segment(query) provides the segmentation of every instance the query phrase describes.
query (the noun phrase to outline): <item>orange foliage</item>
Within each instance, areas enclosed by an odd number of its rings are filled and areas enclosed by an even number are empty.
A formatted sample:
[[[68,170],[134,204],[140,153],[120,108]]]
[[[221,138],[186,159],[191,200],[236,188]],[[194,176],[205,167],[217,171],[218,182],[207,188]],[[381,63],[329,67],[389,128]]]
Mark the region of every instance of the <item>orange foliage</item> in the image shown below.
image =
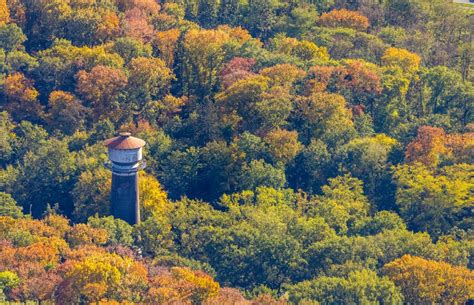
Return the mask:
[[[405,154],[406,161],[413,163],[418,162],[422,163],[428,167],[434,168],[440,163],[443,157],[447,157],[451,152],[451,148],[446,145],[447,139],[445,131],[441,128],[427,126],[423,126],[418,129],[418,135],[412,142],[408,144]],[[457,137],[450,136],[451,142],[459,148],[459,144],[454,141]]]
[[[60,256],[58,250],[50,245],[52,242],[47,239],[47,243],[39,242],[23,247],[13,247],[12,243],[5,240],[0,242],[0,271],[7,270],[13,272],[21,278],[20,285],[8,292],[8,297],[14,300],[20,301],[33,300],[45,300],[50,299],[60,278],[52,268],[59,263]]]
[[[69,243],[72,247],[76,247],[82,245],[102,245],[106,243],[108,238],[107,232],[103,229],[99,229],[93,228],[85,224],[77,224],[69,231],[67,235],[67,239]]]
[[[350,28],[361,31],[365,30],[370,26],[368,18],[355,11],[351,11],[344,9],[339,10],[333,10],[328,13],[324,13],[319,20],[320,25],[327,27],[343,27]]]
[[[7,271],[19,277],[19,284],[4,292],[9,300],[21,302],[32,301],[54,301],[58,304],[73,304],[85,302],[95,302],[99,304],[168,304],[175,302],[182,304],[249,304],[281,304],[267,296],[261,297],[254,302],[246,300],[238,290],[226,288],[221,289],[219,283],[203,272],[179,267],[172,268],[148,265],[146,260],[135,260],[132,250],[123,251],[106,249],[97,245],[104,243],[104,230],[94,229],[84,223],[70,227],[66,218],[56,215],[50,215],[42,220],[34,220],[26,218],[16,219],[9,217],[0,217],[0,272]],[[148,199],[159,200],[159,194],[149,194]],[[70,249],[61,236],[65,236],[74,248]],[[155,190],[148,186],[144,191]],[[64,245],[65,249],[55,246],[60,244]]]
[[[94,110],[93,115],[97,121],[98,120],[103,117],[117,119],[120,115],[120,109],[118,103],[118,97],[127,84],[127,78],[125,74],[122,70],[99,65],[94,67],[90,72],[82,71],[78,72],[76,76],[77,80],[77,84],[76,91],[88,101]]]
[[[405,302],[413,304],[463,304],[474,296],[474,272],[464,267],[453,266],[447,263],[428,260],[414,256],[406,255],[401,258],[385,265],[383,269],[385,274],[400,287],[405,298]]]
[[[203,272],[193,271],[187,268],[175,267],[169,271],[165,271],[151,279],[152,288],[148,292],[146,299],[146,303],[155,304],[162,304],[178,302],[190,302],[193,304],[201,304],[208,299],[217,295],[219,291],[219,283],[215,282],[212,278]]]
[[[420,162],[427,166],[432,167],[436,167],[439,163],[439,159],[440,155],[448,153],[448,151],[445,145],[445,139],[446,135],[444,130],[441,128],[432,127],[428,126],[423,126],[418,129],[418,134],[416,139],[410,143],[408,145],[405,153],[405,157],[408,162]]]
[[[23,218],[15,220],[11,217],[4,216],[0,216],[0,239],[9,239],[14,236],[18,234],[30,234],[32,238],[31,241],[34,242],[38,241],[42,238],[60,237],[61,233],[39,220]]]
[[[422,163],[428,167],[435,168],[441,161],[451,160],[468,163],[470,152],[474,146],[474,133],[470,132],[462,134],[446,134],[442,128],[423,126],[418,129],[418,135],[413,141],[408,144],[405,154],[406,160],[411,163],[418,162]]]
[[[107,11],[102,18],[96,29],[96,38],[100,41],[104,41],[109,40],[115,37],[119,34],[120,30],[120,20],[118,16],[113,12],[111,11]]]
[[[21,73],[17,72],[8,76],[5,80],[4,89],[5,87],[5,92],[9,98],[20,101],[32,102],[36,100],[39,94],[37,90],[33,86],[33,81],[28,79]]]
[[[461,162],[469,163],[472,153],[474,149],[474,132],[469,132],[462,134],[448,134],[446,137],[446,144],[447,148],[451,151],[454,157]]]
[[[367,62],[360,60],[348,60],[344,63],[345,65],[344,73],[340,75],[341,86],[348,89],[352,91],[354,95],[361,95],[365,94],[370,93],[380,94],[382,90],[381,79],[376,66]]]
[[[0,0],[0,25],[3,24],[8,23],[10,19],[10,14],[8,6],[6,0]]]
[[[298,140],[298,133],[295,131],[289,131],[282,129],[276,129],[269,132],[264,139],[268,146],[268,149],[270,153],[277,162],[283,162],[284,164],[291,160],[300,152],[303,147],[301,143]]]
[[[170,30],[161,32],[157,32],[153,41],[153,45],[159,52],[160,57],[161,57],[168,67],[172,67],[174,60],[174,55],[177,42],[181,32],[177,29],[172,29]]]
[[[134,122],[129,122],[120,126],[119,130],[122,132],[129,132],[133,134],[146,133],[150,133],[156,130],[147,120],[142,119],[141,121],[140,119],[136,125]]]
[[[240,44],[242,44],[252,39],[252,37],[250,33],[246,30],[241,27],[231,27],[227,25],[222,25],[218,27],[217,26],[217,30],[222,31],[228,34],[232,40],[234,40]]]
[[[368,95],[379,95],[382,91],[382,85],[381,78],[379,71],[375,65],[361,60],[345,60],[342,66],[315,66],[310,69],[308,74],[310,77],[305,86],[305,95],[310,95],[314,93],[322,92],[326,91],[329,84],[333,84],[338,93],[346,95],[350,94],[351,99],[360,99]]]
[[[16,250],[15,259],[21,262],[29,261],[32,262],[36,262],[44,266],[55,263],[59,260],[59,254],[58,250],[46,244],[42,243],[35,243],[26,247],[21,247]]]
[[[342,73],[338,67],[328,66],[315,66],[310,68],[308,74],[311,78],[306,82],[305,95],[310,95],[314,93],[326,91],[328,85],[331,79],[335,73]]]
[[[42,115],[42,107],[37,99],[39,95],[38,91],[33,87],[33,81],[27,78],[21,73],[17,72],[6,77],[3,84],[4,90],[7,100],[7,105],[5,107],[16,120],[21,120],[25,119],[34,120],[38,118]]]

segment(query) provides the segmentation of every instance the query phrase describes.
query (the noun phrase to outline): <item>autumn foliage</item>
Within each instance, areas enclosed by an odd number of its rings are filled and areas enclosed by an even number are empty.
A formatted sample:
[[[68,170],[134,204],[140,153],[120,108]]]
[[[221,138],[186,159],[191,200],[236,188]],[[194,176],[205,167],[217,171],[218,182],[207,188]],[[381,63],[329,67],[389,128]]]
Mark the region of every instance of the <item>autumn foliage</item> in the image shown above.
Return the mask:
[[[328,13],[325,13],[320,17],[319,22],[321,25],[329,27],[343,27],[352,28],[361,31],[366,30],[370,26],[368,18],[355,11],[346,10],[345,8],[340,10],[333,10]]]
[[[145,302],[151,304],[169,304],[169,302],[181,302],[187,304],[200,304],[205,303],[214,304],[213,298],[226,302],[237,296],[245,304],[250,304],[238,293],[228,295],[212,277],[201,271],[194,271],[185,267],[172,267],[158,266],[137,258],[131,250],[119,250],[115,253],[99,247],[108,241],[108,236],[104,229],[95,229],[84,223],[71,227],[63,217],[51,215],[41,221],[28,219],[15,220],[8,217],[0,217],[1,234],[0,239],[0,290],[10,299],[24,302],[29,300],[48,301],[53,300],[61,304],[70,304],[84,302],[90,303],[125,302]]]
[[[464,267],[458,267],[442,262],[438,262],[408,255],[406,255],[384,266],[383,270],[402,290],[405,297],[405,301],[411,303],[439,303],[462,304],[473,297],[474,289],[474,272]]]
[[[158,304],[223,305],[338,304],[460,304],[472,301],[474,178],[474,51],[472,43],[472,9],[447,0],[303,0],[197,0],[189,1],[129,0],[0,0],[0,302],[55,304]],[[129,132],[147,142],[143,149],[144,167],[139,173],[140,222],[133,226],[112,216],[110,197],[112,178],[105,141],[121,132]]]
[[[382,57],[382,61],[386,66],[399,67],[405,72],[410,74],[415,72],[419,69],[421,58],[416,54],[404,49],[394,48],[388,48],[385,52]]]
[[[464,134],[448,134],[441,128],[427,126],[423,126],[418,129],[417,137],[412,142],[407,145],[405,156],[408,162],[420,162],[429,167],[436,167],[442,162],[449,162],[454,159],[458,158],[462,161],[474,144],[473,134],[469,132]]]
[[[7,0],[1,0],[0,3],[0,24],[3,24],[8,22],[10,18],[10,16],[9,9],[7,4]]]

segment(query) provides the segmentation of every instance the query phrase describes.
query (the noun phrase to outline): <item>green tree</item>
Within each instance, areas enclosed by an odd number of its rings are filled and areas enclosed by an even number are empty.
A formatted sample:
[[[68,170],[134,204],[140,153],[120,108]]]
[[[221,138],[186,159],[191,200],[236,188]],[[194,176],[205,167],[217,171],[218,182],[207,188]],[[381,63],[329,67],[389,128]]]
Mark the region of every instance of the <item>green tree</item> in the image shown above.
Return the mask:
[[[89,218],[88,217],[87,224],[93,228],[103,229],[107,231],[108,235],[108,239],[107,243],[111,245],[118,245],[131,246],[133,243],[132,228],[129,224],[124,221],[120,219],[114,219],[113,216],[103,217],[98,217],[97,215]]]
[[[291,119],[292,124],[298,131],[304,143],[309,143],[314,137],[322,140],[331,148],[335,147],[349,140],[355,135],[355,131],[350,110],[347,108],[345,99],[341,96],[336,94],[321,93],[317,93],[308,97],[302,97],[297,100],[294,113]]]
[[[124,60],[126,64],[130,63],[134,58],[143,57],[151,57],[152,53],[152,49],[151,46],[140,41],[132,38],[126,37],[122,37],[115,40],[113,44],[112,50],[120,55]]]
[[[23,215],[21,207],[17,205],[16,201],[13,199],[11,195],[3,192],[0,192],[0,216],[8,216],[12,217],[17,218],[23,217]]]
[[[469,192],[472,188],[472,179],[469,178],[472,171],[472,165],[462,164],[451,166],[447,166],[437,173],[418,163],[411,165],[401,165],[395,168],[394,179],[397,186],[396,203],[400,210],[401,215],[411,229],[419,231],[427,231],[435,237],[439,236],[447,232],[454,226],[468,226],[468,220],[463,216],[472,206],[472,197]]]
[[[16,50],[23,49],[23,43],[28,39],[23,33],[20,27],[13,23],[9,24],[0,24],[0,48],[3,48],[6,52],[10,52]]]
[[[289,294],[290,301],[297,303],[310,300],[316,301],[325,304],[400,304],[403,300],[403,296],[398,287],[386,277],[379,277],[373,270],[364,269],[362,270],[349,273],[347,278],[321,276],[309,281],[305,281],[292,286],[286,287]]]
[[[40,217],[46,210],[48,204],[54,204],[58,203],[61,210],[69,216],[73,208],[71,193],[76,175],[76,161],[73,154],[69,150],[65,142],[54,139],[50,139],[39,146],[37,150],[33,151],[28,151],[22,159],[17,169],[18,173],[12,186],[12,194],[18,203],[22,205],[25,212],[31,212],[34,217]]]
[[[391,173],[390,168],[393,157],[392,157],[397,148],[398,144],[396,140],[382,134],[378,134],[374,137],[358,138],[351,141],[347,144],[340,148],[339,152],[342,164],[354,177],[361,179],[364,183],[364,188],[369,199],[376,203],[379,209],[388,209],[393,208],[394,194],[394,188],[391,182]]]
[[[247,13],[244,18],[247,27],[252,35],[256,37],[265,39],[271,36],[275,25],[278,19],[277,16],[276,11],[280,3],[277,1],[250,0],[248,3]]]
[[[86,171],[81,173],[72,191],[72,195],[74,200],[74,209],[73,216],[76,221],[86,221],[89,217],[97,214],[100,216],[104,216],[109,213],[110,203],[111,175],[109,171],[102,167],[90,171]]]
[[[288,181],[291,186],[296,189],[301,189],[312,194],[319,193],[322,186],[326,184],[327,180],[334,171],[334,165],[330,154],[325,143],[319,140],[312,140],[311,143],[302,150],[289,165],[287,168]]]
[[[285,175],[284,171],[280,169],[274,167],[264,161],[260,159],[261,160],[252,160],[249,164],[245,164],[242,169],[241,175],[239,180],[240,184],[239,188],[242,190],[253,190],[260,186],[273,187],[271,188],[279,189],[285,186],[286,182]]]
[[[158,58],[149,58],[139,57],[131,60],[131,61],[127,68],[129,74],[127,90],[130,110],[133,114],[134,122],[137,124],[140,117],[144,115],[151,102],[163,98],[168,92],[171,80],[174,79],[174,75],[162,60]]]
[[[317,215],[325,219],[329,225],[341,234],[345,234],[349,228],[353,226],[355,222],[367,216],[370,208],[370,204],[364,194],[362,181],[348,175],[329,179],[329,184],[322,187],[323,195],[315,198],[315,201],[309,212],[314,215]]]

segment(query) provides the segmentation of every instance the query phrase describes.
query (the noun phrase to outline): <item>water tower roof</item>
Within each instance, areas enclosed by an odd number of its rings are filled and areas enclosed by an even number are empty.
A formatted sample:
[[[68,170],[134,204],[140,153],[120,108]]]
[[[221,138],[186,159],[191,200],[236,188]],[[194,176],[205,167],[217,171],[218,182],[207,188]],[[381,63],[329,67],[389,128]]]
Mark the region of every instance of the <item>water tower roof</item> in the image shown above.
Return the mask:
[[[104,145],[108,147],[109,148],[121,150],[131,150],[138,149],[142,147],[147,143],[141,139],[134,137],[132,137],[130,133],[126,132],[121,132],[118,136],[104,141]]]

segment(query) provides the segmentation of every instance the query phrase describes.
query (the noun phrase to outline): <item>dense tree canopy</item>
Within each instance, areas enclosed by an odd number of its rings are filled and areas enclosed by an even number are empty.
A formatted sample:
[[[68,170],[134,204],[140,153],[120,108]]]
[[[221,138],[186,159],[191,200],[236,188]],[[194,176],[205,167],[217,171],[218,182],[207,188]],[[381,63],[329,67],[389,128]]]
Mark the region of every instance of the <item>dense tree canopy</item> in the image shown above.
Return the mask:
[[[258,0],[200,0],[178,1],[133,0],[0,0],[0,301],[117,304],[399,304],[465,303],[473,299],[473,210],[474,112],[472,8],[442,0],[330,0],[308,1]],[[148,167],[140,173],[141,223],[133,226],[110,216],[111,173],[103,166],[108,154],[101,141],[127,130],[148,142],[143,151]]]

